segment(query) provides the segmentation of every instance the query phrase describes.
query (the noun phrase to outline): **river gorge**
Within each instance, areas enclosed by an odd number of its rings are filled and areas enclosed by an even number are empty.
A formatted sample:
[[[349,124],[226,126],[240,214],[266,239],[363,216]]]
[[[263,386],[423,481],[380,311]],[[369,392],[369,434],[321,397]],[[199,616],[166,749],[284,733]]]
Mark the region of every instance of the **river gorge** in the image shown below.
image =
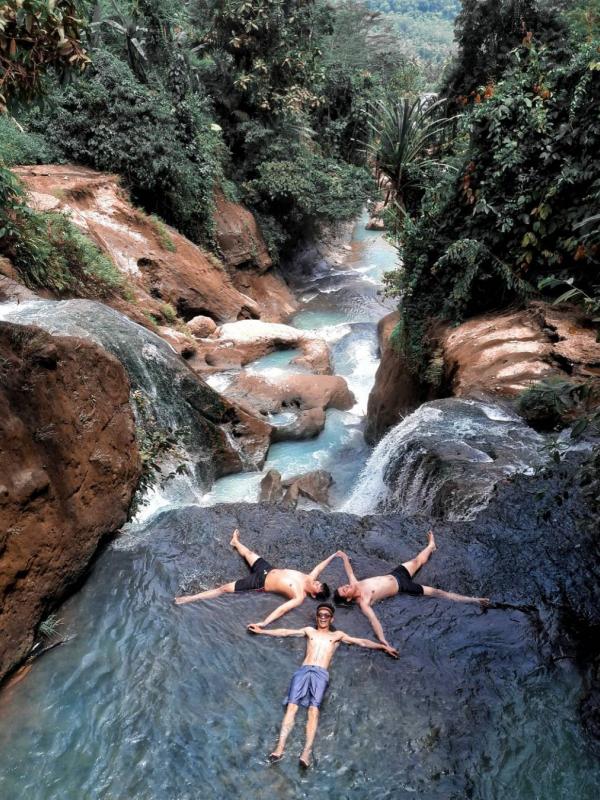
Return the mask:
[[[207,370],[205,389],[190,385],[185,362],[163,339],[115,310],[87,300],[28,300],[0,305],[1,319],[101,344],[125,366],[133,391],[143,391],[160,426],[182,434],[178,453],[185,470],[150,488],[135,517],[100,554],[82,588],[58,609],[63,644],[32,663],[28,674],[0,694],[0,793],[4,798],[119,800],[227,800],[238,797],[309,798],[318,790],[338,800],[429,799],[595,800],[600,773],[589,721],[594,721],[591,640],[600,623],[595,595],[600,573],[594,541],[596,524],[573,477],[582,453],[573,452],[560,467],[549,469],[548,438],[527,426],[508,401],[484,397],[447,397],[426,402],[397,423],[373,449],[364,440],[366,406],[379,362],[378,324],[395,306],[381,295],[383,273],[395,265],[397,253],[380,232],[365,231],[365,216],[356,221],[351,239],[331,253],[309,248],[285,273],[299,305],[288,324],[329,347],[333,375],[344,377],[353,400],[324,407],[324,429],[312,438],[272,440],[249,448],[240,431],[248,426],[239,380],[276,381],[315,374],[304,364],[293,364],[300,350],[285,344],[241,366]],[[274,563],[307,570],[339,547],[349,552],[358,577],[383,573],[423,548],[427,529],[434,527],[439,547],[417,579],[438,588],[492,598],[490,609],[401,595],[378,606],[379,616],[400,658],[342,648],[336,656],[310,773],[298,772],[301,721],[292,735],[288,757],[278,766],[265,763],[277,734],[287,682],[303,654],[303,642],[251,638],[245,629],[278,604],[271,595],[237,595],[183,607],[173,605],[174,595],[208,588],[244,574],[245,568],[228,543],[236,525],[244,541]],[[328,506],[301,497],[296,510],[258,502],[261,479],[273,469],[285,479],[314,470],[325,470],[333,477]],[[339,609],[335,625],[353,635],[371,636],[369,625],[358,610]],[[292,403],[265,411],[260,419],[273,429],[294,423],[303,409]],[[285,618],[288,627],[310,625],[315,605],[311,600]],[[333,586],[345,581],[337,560],[325,576]],[[251,331],[253,319],[230,324]],[[227,456],[213,456],[227,445]]]

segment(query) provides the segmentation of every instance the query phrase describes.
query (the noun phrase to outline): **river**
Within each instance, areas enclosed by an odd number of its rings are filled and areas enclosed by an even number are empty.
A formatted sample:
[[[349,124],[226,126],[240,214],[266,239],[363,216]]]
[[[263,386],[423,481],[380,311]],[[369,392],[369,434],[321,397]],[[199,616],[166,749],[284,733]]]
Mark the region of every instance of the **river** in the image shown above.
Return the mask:
[[[321,331],[332,343],[335,371],[346,376],[359,402],[350,412],[328,412],[326,429],[318,439],[272,446],[266,465],[287,474],[320,467],[335,475],[334,505],[357,512],[289,511],[239,500],[255,500],[260,473],[222,479],[209,491],[198,485],[193,506],[183,498],[161,496],[164,507],[131,526],[102,553],[84,587],[60,608],[60,631],[69,641],[35,662],[29,676],[0,695],[0,796],[9,800],[232,800],[239,798],[308,798],[319,792],[339,800],[509,800],[596,800],[600,772],[578,714],[585,683],[563,621],[563,610],[592,618],[598,576],[584,558],[590,544],[579,526],[576,494],[558,506],[553,484],[505,480],[514,473],[530,473],[539,462],[543,442],[525,431],[509,409],[450,400],[422,407],[372,453],[361,440],[364,406],[377,364],[376,322],[388,310],[377,294],[382,274],[396,255],[379,234],[366,234],[357,226],[346,263],[333,270],[322,263],[296,280],[303,304],[293,323]],[[297,769],[304,722],[300,717],[283,762],[270,767],[265,758],[275,742],[289,677],[303,657],[303,641],[252,637],[244,629],[278,604],[269,595],[232,595],[208,603],[176,607],[172,597],[245,575],[245,567],[228,545],[232,528],[239,525],[244,540],[275,564],[307,569],[340,546],[349,551],[359,577],[385,572],[421,549],[433,515],[439,548],[419,575],[421,582],[466,594],[489,595],[501,605],[484,613],[476,606],[399,596],[377,607],[385,628],[401,659],[341,646],[331,667],[332,683],[323,708],[313,767],[307,774]],[[353,635],[371,635],[367,622],[357,610],[339,610],[335,625]],[[250,367],[266,374],[288,369],[290,354],[284,351]],[[308,601],[284,620],[287,627],[310,625],[316,604]],[[333,586],[344,579],[338,562],[326,574]],[[500,496],[492,489],[502,479]]]

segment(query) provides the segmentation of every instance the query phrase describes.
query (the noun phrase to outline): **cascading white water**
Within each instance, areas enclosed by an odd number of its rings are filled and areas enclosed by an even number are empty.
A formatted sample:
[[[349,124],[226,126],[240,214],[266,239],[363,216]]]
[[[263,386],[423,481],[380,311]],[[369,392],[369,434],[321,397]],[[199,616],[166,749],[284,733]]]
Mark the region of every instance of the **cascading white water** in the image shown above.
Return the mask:
[[[395,427],[381,440],[368,461],[342,510],[361,515],[401,510],[409,514],[422,514],[454,520],[474,518],[488,503],[494,487],[499,481],[517,472],[528,473],[543,463],[543,437],[524,424],[521,419],[504,408],[490,403],[450,398],[424,404]]]
[[[214,423],[202,413],[204,408],[219,407],[221,397],[198,378],[166,341],[112,308],[96,302],[85,300],[52,301],[44,300],[24,303],[8,303],[0,305],[0,319],[16,323],[37,325],[50,333],[91,339],[104,347],[119,359],[129,374],[133,395],[141,397],[139,402],[131,402],[140,423],[145,426],[149,418],[157,428],[176,438],[176,452],[164,457],[160,466],[163,479],[156,482],[144,498],[136,520],[142,521],[157,510],[167,506],[198,502],[214,480]],[[245,458],[236,441],[223,426],[223,431],[231,446],[240,454],[240,463],[245,464]],[[140,402],[147,411],[140,420]]]

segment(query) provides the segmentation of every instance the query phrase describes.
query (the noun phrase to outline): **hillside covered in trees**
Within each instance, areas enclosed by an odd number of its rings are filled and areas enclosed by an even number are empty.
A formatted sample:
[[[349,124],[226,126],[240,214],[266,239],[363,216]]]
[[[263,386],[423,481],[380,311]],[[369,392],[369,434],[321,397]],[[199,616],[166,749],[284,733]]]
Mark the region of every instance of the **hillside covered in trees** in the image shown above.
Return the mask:
[[[369,7],[389,18],[391,24],[398,32],[401,38],[403,50],[408,56],[419,59],[422,63],[426,78],[430,85],[435,83],[444,64],[454,52],[454,21],[460,10],[461,5],[459,0],[368,0]]]

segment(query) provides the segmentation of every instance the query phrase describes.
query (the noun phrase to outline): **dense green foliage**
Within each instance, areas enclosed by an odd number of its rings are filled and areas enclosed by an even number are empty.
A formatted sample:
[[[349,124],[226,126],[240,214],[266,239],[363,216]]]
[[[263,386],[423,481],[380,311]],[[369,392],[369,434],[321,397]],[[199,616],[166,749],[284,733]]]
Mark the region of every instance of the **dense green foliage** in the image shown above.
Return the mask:
[[[2,0],[0,7],[0,113],[5,107],[7,102],[14,96],[29,98],[39,91],[44,73],[50,67],[63,72],[69,70],[84,69],[89,61],[80,41],[81,21],[78,14],[78,4],[69,0]]]
[[[25,131],[15,120],[7,114],[0,114],[0,162],[7,166],[22,164],[46,163],[54,159],[58,156],[49,146],[45,138],[30,131]]]
[[[458,321],[471,314],[505,305],[534,293],[540,280],[553,274],[556,280],[570,280],[585,292],[594,293],[600,278],[600,251],[594,238],[586,233],[587,219],[597,206],[600,189],[600,114],[600,55],[597,42],[581,46],[569,63],[556,63],[552,50],[528,46],[520,49],[494,91],[464,118],[464,145],[454,158],[459,177],[450,173],[428,189],[420,214],[405,223],[403,238],[404,272],[389,276],[393,291],[404,292],[402,342],[415,372],[423,372],[431,353],[426,334],[433,319]]]
[[[566,35],[566,25],[561,12],[567,0],[477,0],[463,0],[461,11],[456,20],[455,30],[458,47],[458,54],[444,82],[442,93],[445,97],[456,98],[464,103],[478,96],[484,87],[495,82],[510,64],[512,51],[521,44],[532,39],[539,43],[551,43],[555,59],[568,56],[567,50],[560,55],[560,46]]]
[[[363,6],[345,1],[333,8],[321,0],[183,0],[130,2],[105,0],[88,4],[90,69],[67,85],[51,84],[43,106],[19,121],[46,139],[53,158],[70,159],[122,175],[136,202],[172,223],[197,242],[212,244],[214,192],[220,187],[258,213],[274,257],[300,237],[315,232],[321,224],[348,218],[358,211],[372,185],[366,165],[365,141],[369,135],[368,110],[371,100],[391,90],[417,90],[419,80],[414,67],[402,54],[396,34]]]
[[[52,93],[52,103],[33,116],[31,122],[68,159],[122,175],[131,192],[135,202],[167,219],[196,241],[210,240],[213,210],[213,186],[220,176],[220,156],[222,145],[219,133],[211,128],[211,118],[205,104],[193,95],[174,104],[166,92],[145,85],[136,78],[128,64],[108,52],[95,52],[93,66],[87,75]]]

